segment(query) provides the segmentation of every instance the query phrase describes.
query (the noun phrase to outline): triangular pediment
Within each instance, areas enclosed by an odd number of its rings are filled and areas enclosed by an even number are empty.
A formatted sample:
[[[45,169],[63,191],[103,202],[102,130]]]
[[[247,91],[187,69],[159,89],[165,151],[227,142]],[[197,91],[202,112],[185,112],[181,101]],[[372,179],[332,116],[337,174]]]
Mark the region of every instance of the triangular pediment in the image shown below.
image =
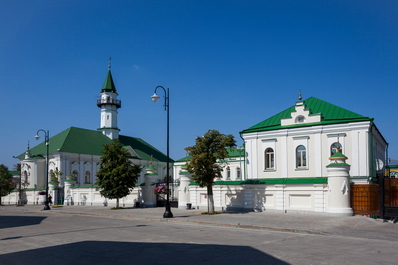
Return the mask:
[[[130,146],[125,146],[123,147],[126,151],[127,149],[128,155],[128,156],[133,157],[135,157],[141,159],[141,158],[135,150]]]
[[[321,118],[321,114],[311,114],[311,112],[308,108],[307,110],[303,101],[298,101],[295,106],[295,110],[291,112],[291,117],[289,118],[282,118],[281,121],[281,126],[285,126],[298,124],[313,123],[320,122],[322,117]]]

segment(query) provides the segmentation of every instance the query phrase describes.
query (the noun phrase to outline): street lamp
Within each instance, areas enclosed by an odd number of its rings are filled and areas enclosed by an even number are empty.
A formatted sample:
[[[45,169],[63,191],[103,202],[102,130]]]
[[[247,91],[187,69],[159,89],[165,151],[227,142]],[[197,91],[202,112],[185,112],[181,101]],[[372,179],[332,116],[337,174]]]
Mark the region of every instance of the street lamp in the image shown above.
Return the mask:
[[[18,201],[17,206],[23,206],[22,199],[22,190],[21,185],[22,187],[22,176],[20,171],[19,189],[19,197]]]
[[[154,95],[150,97],[155,103],[158,101],[160,97],[156,94],[156,92],[158,88],[162,88],[164,90],[165,96],[165,100],[164,107],[167,112],[167,156],[166,177],[167,193],[166,200],[165,211],[163,217],[166,218],[172,218],[173,216],[171,210],[169,197],[170,193],[169,184],[169,163],[170,159],[169,154],[169,88],[167,88],[167,92],[165,88],[161,86],[157,86],[154,91]]]
[[[44,132],[45,136],[46,152],[47,152],[46,161],[46,178],[45,182],[46,186],[46,194],[45,205],[43,210],[50,210],[50,208],[48,198],[48,180],[49,162],[49,132],[48,130],[46,131],[42,129],[38,130],[36,135],[35,138],[37,140],[41,139],[39,138],[41,137],[37,134],[40,132]]]

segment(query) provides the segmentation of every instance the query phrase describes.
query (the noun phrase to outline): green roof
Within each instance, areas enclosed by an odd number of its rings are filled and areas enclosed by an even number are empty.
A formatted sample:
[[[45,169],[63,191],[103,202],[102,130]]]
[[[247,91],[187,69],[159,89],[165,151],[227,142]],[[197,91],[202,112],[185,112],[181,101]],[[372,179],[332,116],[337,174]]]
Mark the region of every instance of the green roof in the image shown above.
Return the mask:
[[[141,159],[145,160],[149,160],[151,159],[151,155],[153,155],[152,161],[159,161],[166,162],[167,160],[167,156],[154,147],[143,140],[139,138],[131,137],[120,135],[119,134],[119,139],[122,144],[126,146],[131,146]],[[174,162],[174,160],[170,158],[170,163]]]
[[[111,92],[116,93],[116,88],[113,81],[112,75],[110,70],[109,69],[104,83],[102,88],[101,92]]]
[[[237,157],[242,157],[244,154],[244,149],[243,147],[239,147],[240,148],[242,149],[240,150],[239,151],[238,147],[231,147],[232,148],[227,148],[228,153],[228,157],[226,158]]]
[[[111,143],[111,139],[104,135],[100,131],[96,131],[74,127],[70,127],[54,136],[49,139],[49,153],[65,152],[72,153],[86,154],[93,155],[102,155],[103,144],[107,143]],[[30,149],[31,154],[35,156],[39,154],[44,155],[46,154],[46,146],[44,141],[38,145]],[[25,153],[24,153],[17,157],[22,158]]]
[[[281,128],[300,127],[330,124],[337,123],[341,123],[363,121],[370,121],[374,119],[372,119],[361,115],[337,106],[327,102],[314,97],[310,97],[304,101],[305,109],[310,111],[310,114],[321,114],[321,121],[313,123],[303,123],[285,126],[281,126],[281,119],[291,118],[291,112],[295,112],[295,105],[263,121],[247,129],[242,131],[241,133],[245,133],[261,131],[283,129]]]
[[[337,152],[333,154],[330,158],[330,159],[334,158],[347,159],[347,157],[340,152]]]
[[[232,148],[227,148],[228,154],[229,155],[225,158],[242,157],[244,156],[244,151],[243,147],[239,147],[243,149],[242,150],[238,150],[237,147],[230,147]],[[191,157],[192,156],[187,156],[185,157],[180,159],[174,162],[183,162],[190,161]]]
[[[73,127],[71,127],[50,138],[49,153],[55,153],[62,152],[95,155],[102,156],[103,145],[111,143],[113,141],[102,133],[103,132]],[[139,138],[124,136],[120,135],[119,139],[122,144],[126,146],[130,146],[139,156],[142,160],[150,160],[150,156],[153,155],[153,160],[165,162],[167,161],[167,156],[143,140]],[[30,151],[34,157],[40,154],[45,155],[47,151],[44,140],[42,143],[30,149]],[[23,158],[26,153],[22,153],[18,158]],[[169,162],[174,162],[171,158]]]

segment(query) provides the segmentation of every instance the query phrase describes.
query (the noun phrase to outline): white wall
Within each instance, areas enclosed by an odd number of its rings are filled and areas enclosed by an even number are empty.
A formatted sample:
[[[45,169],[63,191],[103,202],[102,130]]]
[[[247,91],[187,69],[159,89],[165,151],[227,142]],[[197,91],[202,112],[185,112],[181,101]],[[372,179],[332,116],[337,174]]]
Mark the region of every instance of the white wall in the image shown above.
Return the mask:
[[[355,123],[350,123],[312,126],[271,131],[249,133],[242,135],[245,141],[247,156],[247,175],[248,179],[269,178],[323,177],[327,175],[326,165],[329,163],[330,152],[330,148],[333,143],[339,141],[342,146],[344,155],[348,157],[347,163],[351,165],[351,176],[357,177],[373,175],[370,171],[369,142],[369,134],[370,122],[359,122]],[[307,150],[307,168],[303,169],[296,168],[296,149],[298,145],[304,145]],[[275,147],[275,170],[264,170],[265,149],[268,147]],[[373,145],[376,153],[375,156],[384,160],[385,144],[378,132],[372,134],[374,138]]]
[[[233,210],[260,211],[283,212],[302,212],[300,213],[310,212],[325,213],[326,205],[327,184],[293,184],[289,185],[277,184],[273,185],[253,184],[245,185],[213,185],[214,201],[216,210]],[[207,190],[198,186],[190,186],[190,190],[192,207],[207,210]]]

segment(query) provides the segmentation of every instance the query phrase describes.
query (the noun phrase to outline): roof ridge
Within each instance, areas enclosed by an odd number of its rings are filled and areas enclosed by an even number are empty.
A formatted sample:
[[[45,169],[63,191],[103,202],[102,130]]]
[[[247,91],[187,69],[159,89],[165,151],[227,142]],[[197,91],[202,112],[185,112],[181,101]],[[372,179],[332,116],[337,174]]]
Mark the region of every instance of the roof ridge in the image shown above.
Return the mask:
[[[315,114],[321,114],[321,120],[319,124],[325,121],[334,121],[338,122],[340,121],[352,119],[352,120],[367,119],[371,120],[371,118],[367,117],[325,101],[312,96],[299,102],[303,102],[305,109],[309,111],[310,115]],[[281,119],[291,118],[291,112],[295,111],[296,104],[286,109],[242,131],[240,133],[256,131],[269,130],[266,128],[273,128],[276,126],[281,126]],[[297,126],[306,126],[306,124],[306,123],[294,125]]]
[[[344,108],[336,105],[332,103],[326,101],[315,97],[310,97],[304,101],[305,106],[307,107],[306,103],[308,100],[310,104],[314,103],[311,101],[317,101],[327,105],[331,106],[340,110],[343,110],[348,113],[352,115],[358,116],[360,117],[364,117],[364,116],[357,113]],[[314,113],[313,109],[317,107],[318,106],[312,106],[313,107],[309,108],[312,114],[313,113]],[[336,119],[347,118],[345,117],[333,118]],[[315,112],[317,113],[322,113],[323,115],[323,112]],[[325,117],[324,117],[322,118],[327,118]]]

